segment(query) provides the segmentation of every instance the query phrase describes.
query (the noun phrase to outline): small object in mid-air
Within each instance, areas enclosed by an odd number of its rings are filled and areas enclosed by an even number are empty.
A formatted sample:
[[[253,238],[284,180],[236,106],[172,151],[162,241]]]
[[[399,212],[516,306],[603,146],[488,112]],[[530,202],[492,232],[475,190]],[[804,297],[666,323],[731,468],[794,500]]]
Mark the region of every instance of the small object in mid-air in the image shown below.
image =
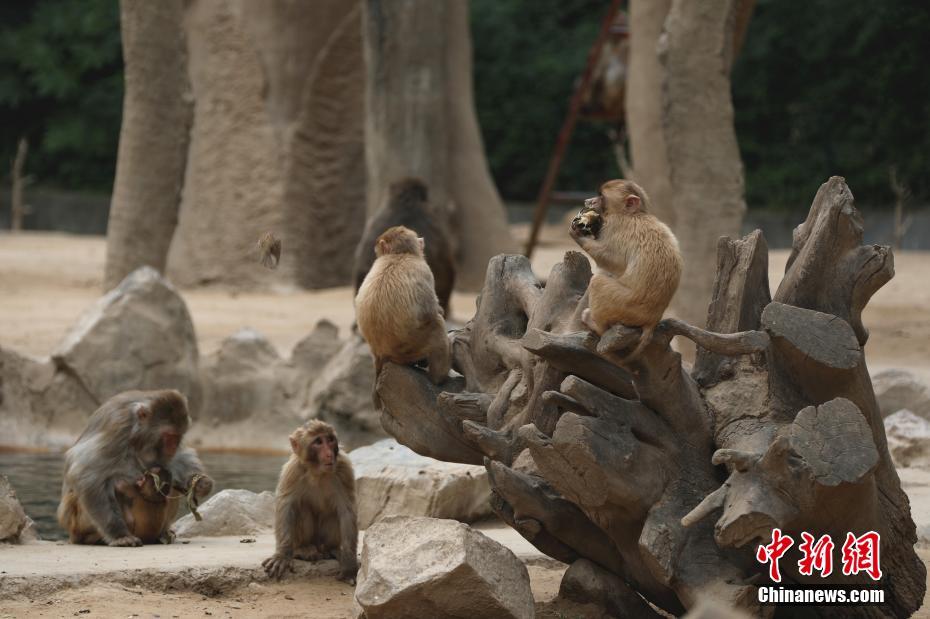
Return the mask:
[[[262,265],[265,267],[273,270],[277,267],[280,260],[282,248],[282,242],[271,232],[266,232],[258,241],[259,258]]]

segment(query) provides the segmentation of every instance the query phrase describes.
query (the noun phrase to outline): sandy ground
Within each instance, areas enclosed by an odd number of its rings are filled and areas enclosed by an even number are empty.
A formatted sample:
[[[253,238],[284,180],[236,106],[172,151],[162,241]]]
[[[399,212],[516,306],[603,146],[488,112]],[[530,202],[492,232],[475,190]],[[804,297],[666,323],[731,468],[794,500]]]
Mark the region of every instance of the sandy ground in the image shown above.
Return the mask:
[[[0,345],[40,357],[51,353],[80,316],[102,293],[102,275],[105,251],[105,238],[44,233],[0,234]],[[265,334],[284,355],[322,318],[330,319],[345,333],[353,322],[352,291],[348,286],[315,292],[281,288],[267,292],[244,292],[217,286],[182,291],[194,321],[202,355],[214,351],[225,337],[247,326]],[[930,380],[930,252],[911,252],[896,254],[896,277],[873,297],[864,314],[864,322],[872,334],[866,350],[871,371],[891,367],[908,367]],[[534,270],[543,277],[567,250],[575,248],[558,227],[544,229],[543,242],[533,257]],[[455,293],[452,302],[452,318],[462,323],[474,313],[475,294]],[[770,254],[770,285],[776,290],[788,256],[788,250],[773,250]],[[515,236],[523,235],[525,227],[515,227]]]
[[[273,552],[274,542],[272,534],[243,537],[196,538],[183,545],[164,546],[154,545],[136,549],[74,546],[62,543],[44,542],[23,546],[0,545],[0,617],[55,617],[70,616],[113,617],[287,617],[336,618],[351,617],[353,588],[335,579],[336,563],[300,564],[299,573],[280,583],[266,580],[257,565]],[[563,604],[551,609],[566,567],[546,558],[508,526],[495,522],[477,525],[482,532],[514,551],[528,565],[534,597],[540,606],[539,616],[557,616]],[[212,590],[221,582],[223,591]]]

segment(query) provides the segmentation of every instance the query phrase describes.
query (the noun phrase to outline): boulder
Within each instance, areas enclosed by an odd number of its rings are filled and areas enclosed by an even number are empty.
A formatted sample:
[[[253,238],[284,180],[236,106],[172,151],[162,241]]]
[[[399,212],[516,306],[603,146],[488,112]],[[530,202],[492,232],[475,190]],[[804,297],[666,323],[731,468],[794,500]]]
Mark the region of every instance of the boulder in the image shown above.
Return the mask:
[[[354,617],[369,619],[396,619],[434,617],[469,619],[475,617],[522,618],[531,619],[534,615],[534,602],[527,569],[510,550],[468,526],[457,521],[419,517],[390,517],[372,525],[364,536],[354,604]]]
[[[904,409],[888,416],[883,420],[889,448],[893,461],[897,467],[913,467],[926,468],[930,467],[930,421],[913,413],[909,410]]]
[[[20,537],[32,521],[27,517],[19,500],[7,477],[0,474],[0,541],[16,543],[23,541]]]
[[[359,529],[365,529],[378,520],[387,516],[425,516],[470,522],[491,515],[489,486],[487,470],[481,466],[444,462],[419,455],[392,439],[384,439],[372,445],[356,449],[349,453],[355,472]]]
[[[198,349],[192,321],[184,301],[172,284],[151,267],[141,267],[129,275],[115,288],[99,299],[81,318],[51,357],[56,365],[70,371],[98,403],[125,390],[174,388],[188,396],[192,412],[198,409],[200,398],[198,376]]]
[[[380,425],[380,415],[374,408],[372,397],[374,378],[374,366],[368,346],[359,335],[353,334],[343,344],[323,369],[310,388],[303,418],[319,418],[333,425],[345,443],[358,445],[367,444],[386,435]]]
[[[178,520],[172,527],[178,537],[253,535],[269,531],[274,525],[274,494],[268,491],[257,494],[247,490],[237,489],[228,489],[218,492],[197,508],[203,519],[197,522],[192,514],[188,514]]]
[[[0,347],[0,438],[0,443],[8,445],[68,448],[83,429],[89,416],[98,406],[97,402],[74,375],[59,367],[49,358],[34,358]]]
[[[890,369],[876,373],[872,378],[874,391],[882,416],[886,417],[903,409],[907,409],[918,416],[930,421],[930,387],[914,374],[908,371],[899,369]]]

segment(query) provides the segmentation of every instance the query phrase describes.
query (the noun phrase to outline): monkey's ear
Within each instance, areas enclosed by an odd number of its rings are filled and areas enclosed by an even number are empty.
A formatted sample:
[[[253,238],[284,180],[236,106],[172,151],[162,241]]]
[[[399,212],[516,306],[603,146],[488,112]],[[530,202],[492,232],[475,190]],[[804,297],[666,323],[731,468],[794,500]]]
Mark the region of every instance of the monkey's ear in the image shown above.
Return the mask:
[[[293,435],[289,437],[290,444],[292,451],[296,454],[298,451],[299,445],[297,439]]]
[[[147,405],[140,403],[136,403],[133,407],[133,411],[137,418],[141,421],[146,421],[151,415],[151,411]]]
[[[388,251],[388,242],[384,239],[379,239],[377,242],[377,249],[379,253],[383,254]]]
[[[417,237],[418,244],[420,251],[425,251],[425,241],[423,237]]]
[[[630,194],[632,195],[627,196],[625,200],[625,208],[626,212],[631,213],[639,212],[641,209],[641,200],[638,196]]]

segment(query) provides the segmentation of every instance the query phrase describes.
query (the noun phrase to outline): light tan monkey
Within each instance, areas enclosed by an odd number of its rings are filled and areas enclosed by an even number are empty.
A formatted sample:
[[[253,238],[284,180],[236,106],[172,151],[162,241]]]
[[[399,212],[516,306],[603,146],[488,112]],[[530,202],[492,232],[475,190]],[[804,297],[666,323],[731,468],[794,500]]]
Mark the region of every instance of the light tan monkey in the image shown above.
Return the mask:
[[[654,330],[675,293],[679,284],[683,264],[677,240],[669,228],[649,212],[649,200],[644,190],[635,183],[627,180],[612,180],[603,184],[597,197],[586,200],[585,206],[571,223],[571,236],[594,260],[598,268],[589,285],[589,307],[581,317],[590,329],[600,335],[615,324],[642,328],[642,336],[636,349],[626,357],[627,362],[636,359],[650,340]]]
[[[424,258],[424,241],[405,226],[394,226],[383,233],[378,239],[375,246],[376,259],[361,285],[355,300],[356,317],[360,332],[371,348],[377,377],[386,361],[401,364],[412,364],[425,358],[428,365],[428,374],[433,383],[438,384],[447,377],[451,365],[449,344],[442,312],[436,295],[433,275]],[[375,392],[375,404],[379,407],[379,399]]]
[[[357,529],[354,476],[350,460],[340,452],[334,428],[320,420],[311,420],[290,435],[292,455],[282,469],[276,491],[275,514],[276,551],[274,555],[263,561],[264,570],[271,578],[280,578],[291,568],[293,559],[314,561],[334,556],[339,560],[341,570],[340,578],[353,583],[357,572]]]

